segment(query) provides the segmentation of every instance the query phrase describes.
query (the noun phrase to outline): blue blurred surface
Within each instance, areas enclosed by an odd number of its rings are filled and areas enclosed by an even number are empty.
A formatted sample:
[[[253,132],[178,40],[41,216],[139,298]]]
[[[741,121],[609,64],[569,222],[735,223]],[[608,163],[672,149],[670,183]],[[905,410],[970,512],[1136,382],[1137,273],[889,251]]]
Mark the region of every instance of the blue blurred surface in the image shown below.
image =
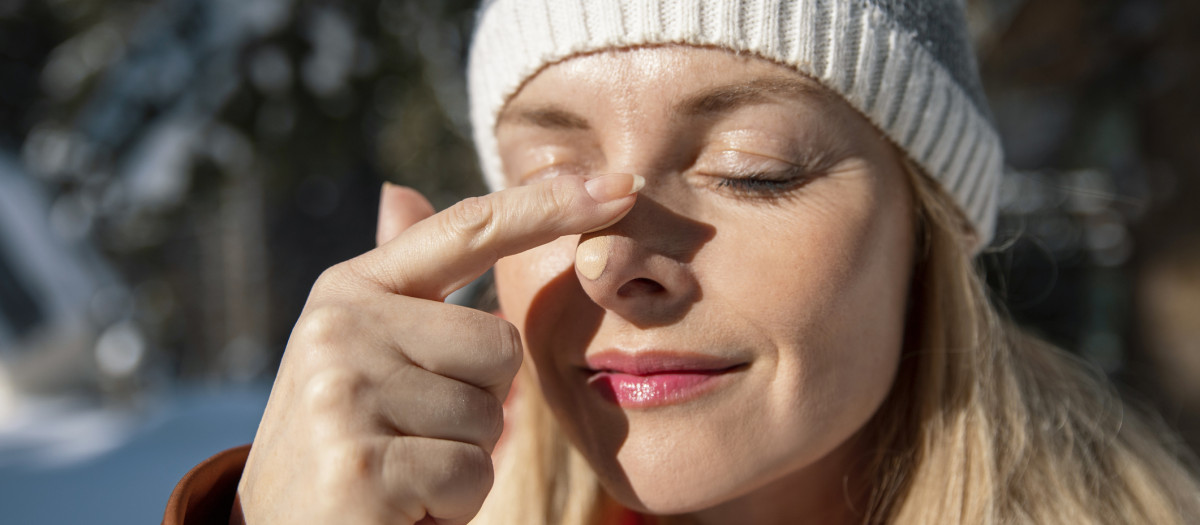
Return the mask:
[[[0,504],[6,524],[116,524],[159,523],[173,485],[193,466],[218,451],[251,441],[270,391],[267,384],[221,390],[184,389],[137,414],[112,410],[83,408],[62,402],[44,402],[22,407],[13,424],[0,425]]]

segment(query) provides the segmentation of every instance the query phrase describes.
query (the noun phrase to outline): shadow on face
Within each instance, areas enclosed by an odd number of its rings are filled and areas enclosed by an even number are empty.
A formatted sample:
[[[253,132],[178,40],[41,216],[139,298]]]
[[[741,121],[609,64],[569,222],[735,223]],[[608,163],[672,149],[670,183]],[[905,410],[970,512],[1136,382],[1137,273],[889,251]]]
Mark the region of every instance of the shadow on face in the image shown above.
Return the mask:
[[[525,184],[564,174],[584,176],[614,172],[641,174],[648,181],[632,211],[618,223],[596,232],[560,240],[501,261],[496,266],[500,300],[507,317],[521,328],[545,398],[572,442],[586,456],[608,490],[625,505],[657,513],[689,513],[737,504],[748,510],[784,494],[798,494],[790,507],[815,512],[841,502],[841,480],[860,451],[850,439],[880,406],[893,381],[900,352],[913,247],[912,198],[894,148],[863,117],[813,81],[774,63],[712,49],[669,46],[606,52],[574,58],[545,68],[512,97],[498,121],[496,140],[511,184]],[[583,274],[575,267],[579,244],[604,238],[596,267]],[[597,376],[631,388],[636,402],[615,402],[596,391]]]

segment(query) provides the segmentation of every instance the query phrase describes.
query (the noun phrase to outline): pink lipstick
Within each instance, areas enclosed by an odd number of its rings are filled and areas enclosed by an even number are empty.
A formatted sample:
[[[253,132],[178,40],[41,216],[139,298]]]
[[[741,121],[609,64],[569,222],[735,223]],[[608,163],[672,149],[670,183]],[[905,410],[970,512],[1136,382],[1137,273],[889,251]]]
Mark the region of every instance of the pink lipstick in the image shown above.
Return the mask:
[[[703,354],[653,351],[630,354],[614,351],[605,351],[587,358],[587,384],[603,398],[624,408],[648,408],[685,402],[700,396],[718,386],[728,375],[745,368],[745,363]]]

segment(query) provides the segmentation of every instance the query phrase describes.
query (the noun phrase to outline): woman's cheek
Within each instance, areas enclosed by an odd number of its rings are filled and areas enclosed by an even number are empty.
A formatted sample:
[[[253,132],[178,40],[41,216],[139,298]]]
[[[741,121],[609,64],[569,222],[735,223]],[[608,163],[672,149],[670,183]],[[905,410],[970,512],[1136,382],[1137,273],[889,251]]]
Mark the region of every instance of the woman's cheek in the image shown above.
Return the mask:
[[[502,311],[510,322],[524,321],[525,314],[532,300],[545,285],[564,272],[572,269],[573,260],[569,244],[578,236],[568,236],[538,247],[498,260],[494,268],[498,300]]]
[[[520,255],[515,255],[499,259],[493,268],[497,296],[500,312],[504,318],[518,327],[522,326],[527,308],[521,305],[527,305],[527,301],[521,299],[525,294],[520,285],[523,281],[520,269]]]

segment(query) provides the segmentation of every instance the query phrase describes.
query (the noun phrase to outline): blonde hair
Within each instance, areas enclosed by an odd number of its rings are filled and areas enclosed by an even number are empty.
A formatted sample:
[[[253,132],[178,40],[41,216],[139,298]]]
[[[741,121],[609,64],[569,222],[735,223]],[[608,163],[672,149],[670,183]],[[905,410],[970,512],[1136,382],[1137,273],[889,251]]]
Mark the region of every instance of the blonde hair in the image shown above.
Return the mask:
[[[1018,330],[989,302],[985,285],[973,266],[964,218],[948,195],[911,163],[906,163],[914,191],[919,249],[911,290],[911,304],[902,361],[891,393],[861,435],[875,452],[863,474],[870,485],[861,514],[863,523],[930,524],[1034,523],[1039,524],[1182,524],[1200,521],[1200,487],[1177,442],[1163,442],[1161,426],[1127,409],[1101,375],[1070,355]],[[496,523],[601,525],[612,522],[620,507],[605,493],[585,459],[568,443],[540,393],[535,376],[525,369],[511,415],[512,422],[498,462],[494,487],[475,523]]]

